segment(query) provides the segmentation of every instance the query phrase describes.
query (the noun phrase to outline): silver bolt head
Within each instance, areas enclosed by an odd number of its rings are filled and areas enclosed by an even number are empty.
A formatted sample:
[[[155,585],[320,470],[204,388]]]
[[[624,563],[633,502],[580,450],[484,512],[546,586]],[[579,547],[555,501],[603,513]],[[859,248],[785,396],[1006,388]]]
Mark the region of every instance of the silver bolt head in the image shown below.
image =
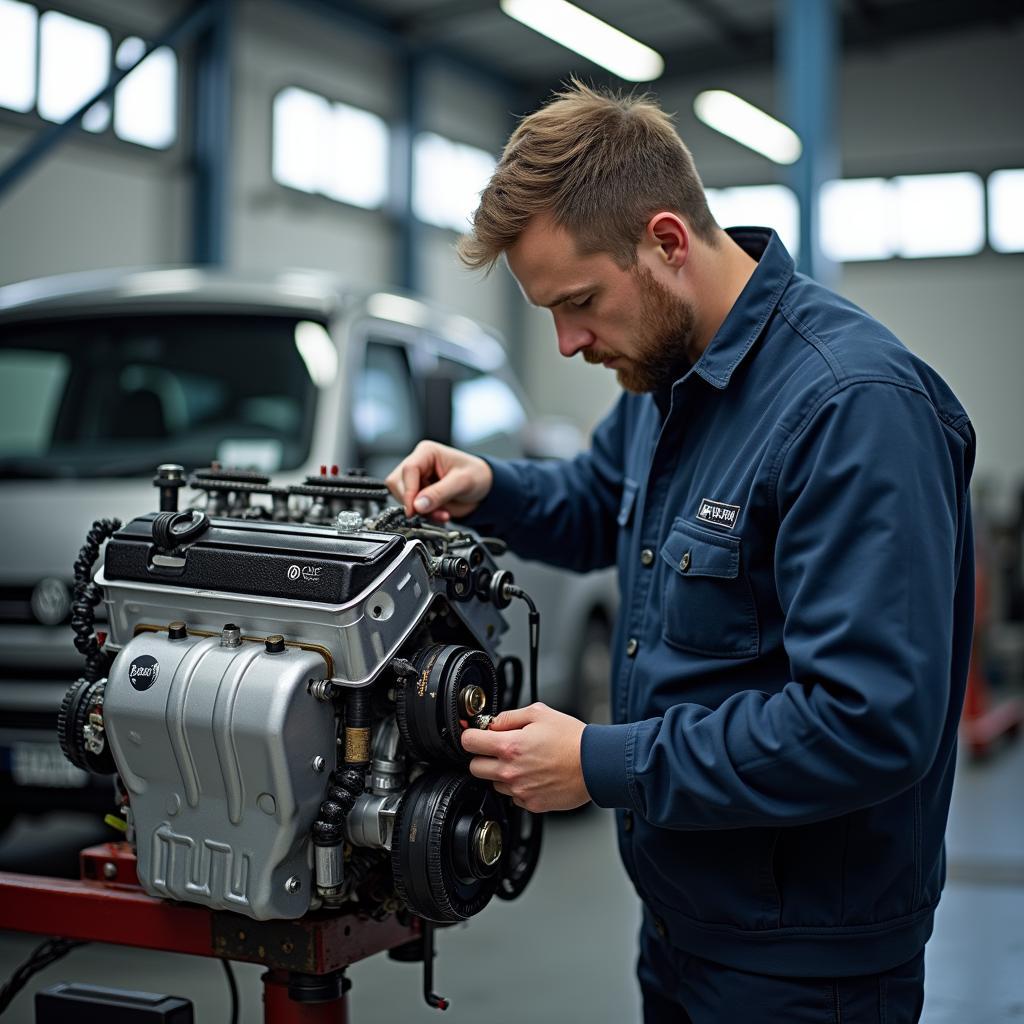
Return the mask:
[[[502,835],[499,823],[489,819],[483,823],[477,831],[475,838],[476,854],[482,864],[487,867],[492,867],[500,859],[502,851]]]
[[[357,532],[361,530],[363,526],[363,518],[362,514],[354,510],[344,510],[336,516],[335,526],[338,532],[344,533]]]
[[[117,865],[113,862],[108,861],[103,864],[103,875],[105,879],[112,880],[116,878],[118,874],[118,870]]]
[[[293,894],[299,891],[301,887],[301,880],[296,876],[290,876],[285,883],[285,889],[289,894]]]
[[[487,695],[481,686],[475,684],[464,687],[458,696],[461,709],[467,718],[472,718],[482,713],[487,703]]]
[[[326,760],[322,755],[317,755],[312,760],[311,765],[313,770],[318,773],[322,773],[326,767]]]

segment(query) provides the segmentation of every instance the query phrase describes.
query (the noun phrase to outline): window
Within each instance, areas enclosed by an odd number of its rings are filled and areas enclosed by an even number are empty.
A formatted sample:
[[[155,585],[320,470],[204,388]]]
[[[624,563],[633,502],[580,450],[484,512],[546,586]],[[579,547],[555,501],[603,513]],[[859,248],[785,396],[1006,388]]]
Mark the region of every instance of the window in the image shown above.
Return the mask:
[[[888,182],[881,178],[862,179],[826,182],[820,193],[820,237],[822,249],[827,258],[835,261],[880,260],[891,258],[896,252],[891,190]]]
[[[891,179],[874,178],[829,182],[823,187],[821,195],[821,239],[823,249],[830,258],[840,261],[887,259],[896,256],[912,258],[971,255],[982,250],[985,240],[983,185],[977,174],[962,173],[903,176]]]
[[[20,112],[29,112],[35,106],[36,80],[36,40],[38,16],[35,7],[17,0],[0,0],[0,106]]]
[[[93,476],[151,474],[154,464],[171,461],[193,468],[217,461],[272,472],[297,468],[308,456],[317,397],[315,384],[297,345],[298,320],[285,317],[167,315],[91,318],[49,323],[11,325],[0,331],[0,476],[89,478]]]
[[[386,123],[376,115],[295,87],[289,87],[278,93],[273,102],[273,135],[272,176],[281,184],[304,192],[321,194],[335,200],[370,209],[380,208],[386,199],[388,176],[388,135]]]
[[[100,26],[54,11],[46,11],[40,19],[40,53],[38,111],[43,118],[55,122],[64,122],[91,97],[101,90],[109,80],[111,61],[111,35]],[[90,132],[101,132],[109,125],[110,109],[104,102],[92,107],[83,119],[83,127]]]
[[[990,246],[998,252],[1024,252],[1024,169],[1008,169],[994,172],[988,179],[988,195],[989,199],[988,222]]]
[[[0,378],[4,400],[0,405],[0,457],[13,454],[36,456],[45,454],[49,447],[60,401],[67,382],[71,360],[62,352],[0,348]]]
[[[707,189],[708,203],[712,214],[720,226],[763,225],[774,229],[792,256],[797,257],[799,249],[799,206],[795,195],[790,189],[780,185],[763,185],[759,186],[744,186],[721,189]]]
[[[36,7],[21,0],[0,0],[0,106],[27,114],[35,109],[42,118],[61,124],[108,84],[112,72],[110,32],[100,26],[50,9],[39,17]],[[176,140],[178,101],[178,59],[173,50],[163,46],[127,75],[116,88],[112,107],[106,100],[94,104],[84,115],[81,126],[92,133],[103,133],[112,124],[118,138],[155,149],[168,149]],[[147,48],[142,38],[126,37],[118,46],[113,64],[125,70],[138,62]]]
[[[479,197],[497,164],[492,154],[474,147],[456,143],[432,133],[422,133],[415,139],[413,176],[414,180],[413,207],[416,217],[427,223],[461,232],[468,230],[471,216],[479,202]]]
[[[373,476],[385,474],[420,441],[421,429],[418,403],[405,350],[401,345],[372,340],[367,342],[365,363],[356,380],[353,420],[360,458]]]
[[[115,91],[114,112],[114,130],[116,135],[124,140],[155,149],[166,149],[175,142],[177,117],[177,82],[178,74],[177,57],[169,47],[161,47],[152,53],[120,82]],[[139,37],[127,37],[118,47],[115,60],[118,68],[126,68],[136,63],[145,51],[146,44]]]
[[[521,432],[527,421],[527,414],[512,388],[505,381],[459,362],[443,358],[439,360],[441,373],[452,378],[452,409],[451,426],[452,444],[459,448],[498,458],[518,457],[522,455]]]
[[[982,181],[977,174],[962,173],[904,176],[893,179],[892,185],[895,195],[896,248],[899,255],[908,258],[973,255],[981,251],[985,244],[984,197]]]

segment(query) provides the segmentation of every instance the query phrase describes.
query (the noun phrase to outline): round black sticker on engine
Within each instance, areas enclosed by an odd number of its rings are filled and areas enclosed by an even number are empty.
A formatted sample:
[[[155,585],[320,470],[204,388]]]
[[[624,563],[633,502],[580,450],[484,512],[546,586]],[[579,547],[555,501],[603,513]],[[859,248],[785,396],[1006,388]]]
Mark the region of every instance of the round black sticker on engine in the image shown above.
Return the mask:
[[[136,690],[143,691],[148,689],[156,682],[159,672],[159,664],[153,656],[145,655],[135,658],[131,663],[129,669],[129,681]]]

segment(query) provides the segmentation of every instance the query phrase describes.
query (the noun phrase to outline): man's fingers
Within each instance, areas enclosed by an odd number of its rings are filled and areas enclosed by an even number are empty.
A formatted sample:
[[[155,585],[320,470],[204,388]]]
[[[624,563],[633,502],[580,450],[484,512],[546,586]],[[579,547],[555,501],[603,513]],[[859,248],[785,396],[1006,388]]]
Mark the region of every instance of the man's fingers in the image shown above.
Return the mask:
[[[502,712],[494,718],[490,725],[490,731],[503,731],[519,729],[537,720],[545,705],[538,703],[524,708],[507,710]]]
[[[500,756],[505,746],[505,739],[495,734],[489,734],[487,730],[473,729],[465,729],[462,733],[462,743],[463,749],[470,753],[484,755],[492,758]]]
[[[410,456],[400,467],[401,477],[401,488],[402,492],[400,496],[396,495],[403,504],[405,513],[408,517],[413,515],[412,503],[420,488],[421,474],[419,467]]]
[[[457,470],[450,472],[439,480],[424,488],[415,497],[413,504],[414,511],[421,514],[444,511],[444,507],[451,501],[460,497],[466,486],[466,481],[462,472]]]
[[[485,780],[496,782],[500,780],[502,768],[502,764],[498,759],[491,757],[475,757],[470,761],[469,768],[471,774],[476,777]]]

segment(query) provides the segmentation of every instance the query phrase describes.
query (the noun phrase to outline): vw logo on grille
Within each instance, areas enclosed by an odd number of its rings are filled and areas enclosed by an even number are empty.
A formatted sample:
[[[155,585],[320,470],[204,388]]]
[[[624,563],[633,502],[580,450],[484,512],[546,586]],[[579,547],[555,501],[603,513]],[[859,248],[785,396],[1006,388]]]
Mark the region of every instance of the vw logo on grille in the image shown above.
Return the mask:
[[[45,578],[34,589],[31,596],[31,610],[39,622],[45,625],[57,625],[64,620],[70,609],[70,595],[67,587],[61,580],[54,578]]]

